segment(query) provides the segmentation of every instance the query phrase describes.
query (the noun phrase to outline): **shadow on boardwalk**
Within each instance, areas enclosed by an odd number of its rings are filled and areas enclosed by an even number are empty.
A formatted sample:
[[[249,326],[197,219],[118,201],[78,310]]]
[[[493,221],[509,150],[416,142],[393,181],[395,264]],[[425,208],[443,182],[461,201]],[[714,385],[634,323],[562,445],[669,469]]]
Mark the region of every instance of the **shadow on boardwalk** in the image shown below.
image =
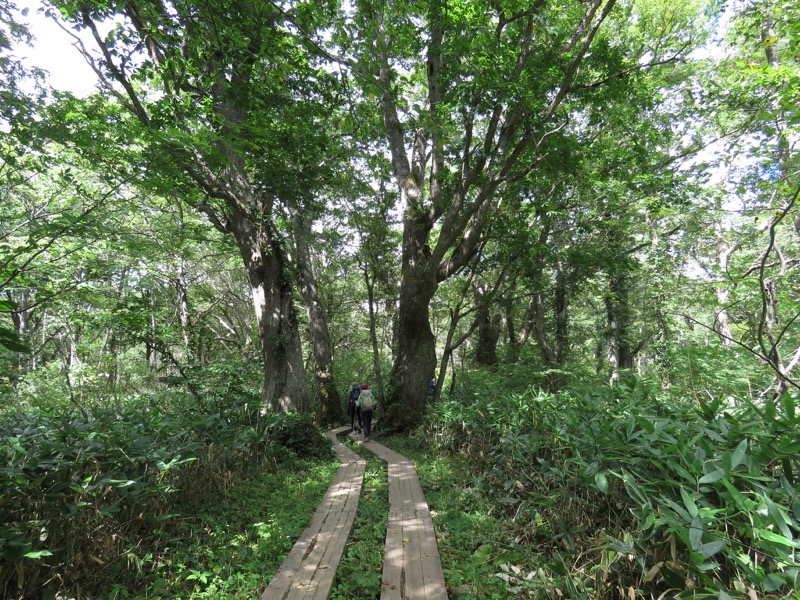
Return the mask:
[[[447,600],[447,594],[431,516],[413,462],[380,444],[371,441],[363,444],[365,448],[377,455],[388,463],[389,497],[389,513],[382,581],[381,600]]]
[[[380,599],[385,600],[447,600],[447,594],[430,513],[412,461],[373,441],[362,445],[388,463],[389,493],[389,514]],[[334,443],[334,451],[342,463],[326,495],[308,527],[295,545],[262,595],[260,600],[325,600],[329,597],[337,567],[353,524],[363,482],[365,461],[338,441],[337,436],[349,432],[350,428],[346,426],[326,433]],[[359,443],[359,436],[350,436]]]
[[[343,427],[325,434],[334,442],[334,451],[342,463],[335,476],[323,500],[308,526],[294,546],[261,596],[261,600],[295,600],[304,599],[323,600],[329,597],[338,564],[351,530],[360,496],[366,463],[362,458],[339,442],[336,435],[350,431],[350,427]]]

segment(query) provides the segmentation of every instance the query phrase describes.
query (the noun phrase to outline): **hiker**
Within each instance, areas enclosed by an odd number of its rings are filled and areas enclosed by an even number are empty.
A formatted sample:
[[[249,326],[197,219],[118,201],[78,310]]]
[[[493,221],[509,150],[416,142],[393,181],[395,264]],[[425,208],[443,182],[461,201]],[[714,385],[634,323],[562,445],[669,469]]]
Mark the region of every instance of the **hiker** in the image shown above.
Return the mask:
[[[353,383],[348,398],[348,415],[350,416],[351,424],[351,431],[355,432],[356,430],[361,433],[362,427],[361,411],[358,405],[358,400],[360,393],[360,387],[358,383]]]
[[[357,403],[361,413],[361,418],[364,434],[364,442],[369,442],[373,417],[376,406],[376,401],[372,394],[369,385],[365,383],[366,384],[362,384],[360,394]]]

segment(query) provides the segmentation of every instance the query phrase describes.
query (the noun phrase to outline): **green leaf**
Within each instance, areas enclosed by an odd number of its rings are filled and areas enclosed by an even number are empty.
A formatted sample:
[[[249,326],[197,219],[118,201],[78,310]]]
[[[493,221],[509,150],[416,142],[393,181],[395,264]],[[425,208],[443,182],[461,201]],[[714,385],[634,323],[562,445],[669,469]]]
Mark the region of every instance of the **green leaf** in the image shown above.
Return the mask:
[[[732,454],[728,451],[723,452],[721,461],[723,470],[726,475],[729,475],[733,469],[733,465]]]
[[[23,342],[14,330],[4,327],[0,327],[0,345],[14,352],[29,353],[33,350],[28,345]]]
[[[703,429],[706,434],[714,440],[718,442],[722,443],[726,442],[726,439],[716,431],[704,427]]]
[[[651,434],[655,432],[656,429],[654,424],[650,421],[652,420],[646,418],[637,416],[636,421],[642,429]]]
[[[772,592],[776,591],[782,587],[786,583],[779,573],[769,573],[764,579],[763,584],[764,591],[768,592]]]
[[[694,551],[698,551],[702,545],[702,539],[704,531],[702,520],[698,514],[693,519],[689,531],[689,538],[691,549]]]
[[[699,479],[699,483],[702,484],[711,483],[719,481],[724,475],[723,471],[719,469],[705,475]]]
[[[599,472],[595,474],[595,484],[600,492],[607,494],[608,492],[608,481],[606,476],[603,472]]]
[[[789,540],[793,540],[793,535],[788,525],[787,518],[782,509],[777,505],[768,497],[766,495],[762,495],[767,506],[768,511],[774,522],[780,530],[782,535]]]
[[[724,541],[720,540],[703,544],[696,549],[704,558],[708,558],[723,549],[726,545]]]
[[[633,500],[637,501],[640,506],[650,505],[650,501],[641,488],[636,483],[632,476],[627,472],[623,474],[624,484],[628,493]]]
[[[675,511],[685,523],[689,523],[693,520],[690,514],[681,506],[670,499],[666,498],[667,499],[662,500]]]
[[[721,480],[721,482],[731,495],[737,508],[747,513],[755,503],[743,495],[730,481],[727,477]]]
[[[757,537],[763,540],[778,544],[789,547],[797,547],[797,545],[791,540],[783,536],[774,533],[770,531],[761,529],[754,530],[757,535]]]
[[[747,439],[743,439],[739,444],[733,453],[731,460],[731,470],[736,468],[744,460],[748,445]]]
[[[685,506],[690,516],[695,517],[699,516],[699,510],[697,506],[689,493],[685,488],[681,487],[680,489],[680,493]]]
[[[787,393],[781,398],[781,402],[785,417],[790,424],[797,424],[799,417],[797,411],[797,407],[793,397]]]
[[[696,477],[693,475],[686,469],[675,461],[670,459],[666,462],[673,470],[685,480],[689,483],[693,485],[696,483]]]
[[[40,550],[36,551],[32,551],[24,554],[24,557],[34,559],[38,559],[45,556],[53,556],[52,552],[45,550]]]

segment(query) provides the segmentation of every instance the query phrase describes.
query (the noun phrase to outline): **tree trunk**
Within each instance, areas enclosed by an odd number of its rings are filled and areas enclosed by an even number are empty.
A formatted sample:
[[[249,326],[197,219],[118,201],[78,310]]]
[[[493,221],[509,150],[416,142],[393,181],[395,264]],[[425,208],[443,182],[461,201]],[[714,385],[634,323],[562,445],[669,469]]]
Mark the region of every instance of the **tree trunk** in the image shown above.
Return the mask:
[[[381,404],[385,403],[385,397],[380,364],[380,356],[377,333],[374,292],[375,284],[375,279],[370,277],[368,267],[364,267],[364,276],[368,297],[368,304],[370,335],[373,359],[373,371],[375,379],[375,389],[378,400]]]
[[[430,326],[429,315],[429,303],[436,290],[436,280],[420,269],[405,267],[401,285],[400,298],[401,310],[398,319],[398,347],[393,366],[391,381],[392,394],[387,398],[386,413],[387,422],[392,429],[407,430],[419,424],[424,414],[430,381],[434,375],[436,366],[435,339]]]
[[[263,404],[278,412],[307,411],[310,407],[305,377],[297,319],[294,310],[291,284],[287,274],[283,252],[270,229],[263,221],[252,219],[241,210],[235,210],[229,220],[231,229],[243,259],[251,291],[263,357],[264,383],[262,394]]]
[[[518,339],[515,319],[514,314],[514,307],[515,303],[512,299],[516,293],[516,279],[514,279],[509,290],[507,298],[502,301],[503,321],[509,350],[506,356],[506,361],[513,363],[518,360],[521,346]]]
[[[311,255],[308,244],[308,230],[305,221],[299,211],[294,206],[291,211],[296,254],[296,265],[301,292],[306,306],[309,323],[312,350],[314,359],[314,373],[319,419],[323,425],[337,425],[342,422],[343,416],[340,396],[335,384],[332,369],[332,351],[327,320],[317,282],[313,272]]]
[[[559,261],[557,268],[555,287],[553,291],[553,308],[554,334],[548,335],[548,329],[547,324],[548,318],[545,305],[542,273],[543,265],[538,268],[534,281],[535,292],[533,298],[533,329],[536,335],[537,343],[548,372],[546,376],[548,389],[552,393],[558,392],[565,384],[562,372],[566,357],[566,350],[568,343],[568,301],[567,278]]]
[[[500,335],[499,322],[496,317],[491,314],[487,300],[483,296],[483,292],[479,287],[476,291],[476,302],[478,306],[478,313],[476,318],[478,322],[478,333],[475,351],[475,360],[478,365],[492,367],[496,366],[499,362],[497,356],[497,346]]]
[[[569,292],[567,286],[567,277],[562,264],[559,260],[556,276],[556,284],[554,298],[555,324],[555,361],[559,368],[563,367],[566,361],[566,356],[569,342],[568,338],[569,328],[569,318],[568,308]]]
[[[719,310],[716,316],[716,330],[723,346],[732,346],[734,342],[733,334],[730,325],[728,310],[728,306],[730,299],[730,291],[722,278],[726,276],[729,270],[730,259],[741,244],[740,240],[730,245],[726,240],[721,223],[716,224],[716,257],[718,272],[718,282],[715,288]],[[719,203],[716,210],[721,210]]]
[[[522,322],[518,331],[515,342],[517,346],[522,346],[526,344],[534,327],[534,316],[536,311],[537,299],[535,295],[530,297],[523,316]]]
[[[6,297],[13,302],[17,305],[10,313],[18,339],[24,343],[26,343],[31,335],[30,327],[31,315],[31,291],[29,287],[20,291],[15,301],[15,295],[6,290]],[[36,370],[36,352],[32,352],[28,355],[21,353],[17,356],[16,365],[16,369],[21,372],[23,368],[23,361],[27,361],[27,366],[28,370]]]
[[[149,328],[145,339],[146,353],[150,370],[150,374],[153,384],[158,383],[158,374],[160,367],[157,339],[157,323],[155,311],[155,294],[151,291],[145,291],[141,293],[149,302]]]
[[[632,368],[632,354],[629,340],[630,318],[628,291],[629,280],[628,276],[622,273],[617,273],[609,277],[609,292],[606,298],[607,324],[607,356],[610,373],[609,380],[613,384],[619,381],[621,371]]]
[[[191,347],[189,335],[191,325],[190,320],[190,313],[188,297],[188,285],[185,267],[185,259],[182,255],[179,260],[177,276],[175,283],[177,310],[184,350],[187,362],[190,360]]]

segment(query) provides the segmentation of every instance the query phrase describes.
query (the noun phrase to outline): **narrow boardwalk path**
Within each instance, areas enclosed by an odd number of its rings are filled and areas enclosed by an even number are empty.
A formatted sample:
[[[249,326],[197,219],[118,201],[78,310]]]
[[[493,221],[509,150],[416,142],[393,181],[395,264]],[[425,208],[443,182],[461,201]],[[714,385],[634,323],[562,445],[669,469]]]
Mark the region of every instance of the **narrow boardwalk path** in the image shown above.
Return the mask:
[[[333,442],[334,451],[342,463],[311,522],[284,561],[259,600],[326,600],[329,596],[338,565],[353,524],[362,487],[366,463],[362,458],[340,443],[336,435],[351,431],[348,425],[326,433]]]
[[[413,462],[377,442],[369,442],[362,445],[388,463],[389,511],[380,600],[447,600],[447,593],[431,517]],[[337,435],[351,432],[348,425],[326,433],[333,442],[333,449],[342,464],[312,520],[276,573],[259,600],[328,600],[338,565],[354,521],[364,477],[365,461],[338,441]],[[360,443],[359,437],[351,434],[351,438]]]
[[[447,600],[447,593],[431,517],[413,462],[380,444],[371,441],[362,445],[388,463],[389,495],[390,508],[386,539],[386,548],[382,579],[381,600]],[[362,436],[350,436],[357,441]]]

